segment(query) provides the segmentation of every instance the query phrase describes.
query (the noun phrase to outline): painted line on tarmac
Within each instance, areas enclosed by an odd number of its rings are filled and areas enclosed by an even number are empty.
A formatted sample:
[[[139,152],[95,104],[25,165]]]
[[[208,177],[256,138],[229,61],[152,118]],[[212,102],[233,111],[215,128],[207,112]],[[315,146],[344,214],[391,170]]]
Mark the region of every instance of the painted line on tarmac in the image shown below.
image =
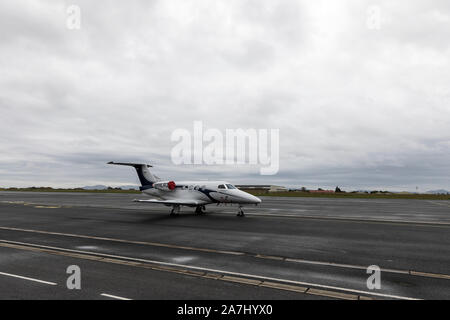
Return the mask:
[[[133,300],[131,299],[122,297],[114,295],[107,294],[105,293],[101,293],[103,294],[99,294],[102,296],[118,300]]]
[[[43,208],[54,209],[61,208],[61,206],[47,206],[41,205],[37,205],[33,207],[36,208]]]
[[[229,271],[195,266],[178,264],[152,260],[99,253],[48,246],[5,240],[0,240],[0,246],[24,250],[35,251],[58,255],[68,256],[76,258],[92,260],[102,262],[113,263],[136,267],[142,267],[154,270],[171,272],[185,275],[231,282],[236,282],[247,285],[270,287],[270,283],[276,283],[270,288],[300,292],[305,286],[308,289],[303,293],[323,296],[332,298],[361,300],[373,296],[388,299],[417,300],[422,300],[417,298],[379,293],[346,288],[285,279],[256,275]],[[278,283],[296,286],[296,290],[289,290],[289,286],[282,289],[275,284],[280,284]]]
[[[365,219],[348,217],[328,216],[315,216],[307,215],[285,214],[275,214],[253,213],[246,213],[245,216],[256,216],[276,218],[280,217],[287,218],[305,219],[326,220],[332,220],[349,222],[364,223],[378,223],[383,224],[406,225],[422,226],[431,227],[450,227],[450,222],[425,221],[409,220],[403,220],[381,219]]]
[[[84,235],[70,234],[55,232],[7,227],[0,227],[0,230],[16,231],[61,236],[71,237],[104,241],[143,245],[169,248],[211,253],[232,255],[237,256],[246,256],[261,259],[273,260],[294,263],[304,264],[325,266],[352,269],[367,270],[367,266],[331,262],[311,260],[278,256],[232,251],[219,250],[203,248],[182,246],[160,243],[128,240]],[[445,274],[431,273],[419,271],[385,268],[380,268],[381,272],[403,274],[433,278],[450,279],[450,275]]]
[[[411,270],[410,273],[412,275],[425,277],[432,278],[445,279],[449,279],[450,281],[450,275],[442,274],[431,273],[415,271]]]
[[[438,202],[429,200],[428,202],[433,204],[436,205],[450,207],[450,204],[446,203]]]
[[[56,283],[52,282],[50,282],[33,278],[18,275],[2,272],[0,272],[0,275],[16,278],[17,278],[30,281],[36,282],[49,285],[57,285]]]
[[[64,233],[47,231],[39,230],[27,229],[8,227],[0,227],[0,230],[4,230],[24,232],[44,234],[60,236],[80,238],[91,239],[96,240],[116,242],[152,246],[188,250],[204,252],[208,252],[224,254],[233,255],[246,255],[242,252],[229,251],[225,250],[218,250],[205,248],[201,248],[168,244],[153,242],[138,241],[113,238],[93,236],[73,234]]]
[[[37,203],[21,201],[0,201],[0,203],[5,204],[20,204],[24,206],[32,206],[35,208],[45,208],[54,209],[65,208],[69,208],[72,206],[66,205],[46,204],[41,203]]]
[[[0,203],[11,204],[25,204],[25,202],[23,201],[0,201]]]

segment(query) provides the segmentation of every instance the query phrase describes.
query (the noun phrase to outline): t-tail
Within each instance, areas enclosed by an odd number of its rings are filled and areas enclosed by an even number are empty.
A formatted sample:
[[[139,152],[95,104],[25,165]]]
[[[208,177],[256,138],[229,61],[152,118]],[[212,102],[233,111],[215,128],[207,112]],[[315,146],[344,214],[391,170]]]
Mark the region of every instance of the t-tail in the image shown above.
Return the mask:
[[[110,161],[112,162],[108,162],[108,164],[119,165],[130,166],[134,167],[141,183],[141,187],[140,188],[141,191],[147,189],[152,188],[154,183],[161,180],[160,178],[154,175],[150,172],[148,168],[152,167],[151,165],[138,163],[124,163],[114,162]]]

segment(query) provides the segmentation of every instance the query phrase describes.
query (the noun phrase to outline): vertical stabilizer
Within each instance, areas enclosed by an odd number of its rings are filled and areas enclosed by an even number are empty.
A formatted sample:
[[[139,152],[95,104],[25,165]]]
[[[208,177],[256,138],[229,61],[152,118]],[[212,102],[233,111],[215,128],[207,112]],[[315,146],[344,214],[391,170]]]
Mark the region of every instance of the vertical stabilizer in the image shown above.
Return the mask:
[[[151,173],[149,169],[149,168],[153,166],[147,164],[133,163],[120,163],[114,162],[110,161],[112,162],[108,162],[108,164],[119,165],[130,166],[134,167],[136,171],[142,186],[143,187],[152,187],[154,182],[160,181],[160,178],[159,178]]]

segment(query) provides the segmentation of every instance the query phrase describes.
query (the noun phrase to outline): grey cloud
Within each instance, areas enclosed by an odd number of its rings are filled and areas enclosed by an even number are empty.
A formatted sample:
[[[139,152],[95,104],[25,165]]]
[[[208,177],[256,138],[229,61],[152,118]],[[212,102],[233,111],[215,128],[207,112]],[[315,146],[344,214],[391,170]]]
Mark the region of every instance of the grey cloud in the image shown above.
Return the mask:
[[[238,183],[252,182],[315,186],[320,184],[414,189],[416,184],[448,189],[450,125],[449,92],[450,72],[448,43],[450,7],[446,1],[342,1],[231,1],[225,2],[168,0],[164,1],[95,2],[78,0],[82,19],[80,30],[67,30],[66,22],[68,2],[3,1],[0,5],[0,87],[0,185],[26,186],[31,184],[70,186],[103,183],[129,184],[135,177],[131,172],[105,166],[105,160],[139,160],[157,161],[156,173],[169,178],[219,177]],[[202,120],[206,128],[280,128],[280,173],[275,176],[259,176],[257,167],[241,167],[175,166],[170,162],[171,134],[177,127],[192,130],[193,120]],[[371,30],[366,27],[367,7],[380,5],[383,21],[380,30]]]

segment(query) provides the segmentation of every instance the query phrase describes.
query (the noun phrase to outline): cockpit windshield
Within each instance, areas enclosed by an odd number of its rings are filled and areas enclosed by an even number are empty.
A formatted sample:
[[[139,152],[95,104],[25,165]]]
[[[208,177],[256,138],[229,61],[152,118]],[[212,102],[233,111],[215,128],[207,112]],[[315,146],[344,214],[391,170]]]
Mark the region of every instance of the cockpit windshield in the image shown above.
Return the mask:
[[[237,189],[232,185],[230,184],[226,184],[227,188],[230,189]]]

